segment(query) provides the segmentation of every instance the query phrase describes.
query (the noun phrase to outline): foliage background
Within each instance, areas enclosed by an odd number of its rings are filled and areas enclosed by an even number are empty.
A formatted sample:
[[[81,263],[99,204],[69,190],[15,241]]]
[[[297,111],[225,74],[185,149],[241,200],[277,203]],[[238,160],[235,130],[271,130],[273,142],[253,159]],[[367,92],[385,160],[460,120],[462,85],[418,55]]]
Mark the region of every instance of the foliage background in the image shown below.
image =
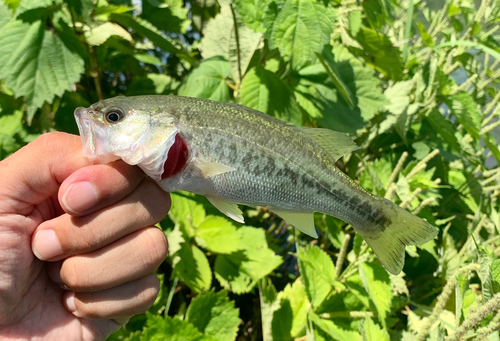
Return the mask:
[[[408,248],[403,275],[390,276],[351,227],[336,219],[319,215],[315,217],[320,236],[316,241],[293,230],[273,214],[262,209],[245,209],[245,227],[224,218],[203,198],[184,193],[173,194],[173,209],[161,224],[170,242],[170,255],[157,272],[162,284],[160,295],[149,312],[135,317],[109,340],[427,340],[499,340],[500,276],[499,153],[497,140],[500,63],[499,1],[339,0],[147,0],[139,1],[117,0],[3,0],[0,9],[0,160],[43,133],[53,130],[77,133],[72,110],[115,95],[174,94],[243,104],[298,125],[327,128],[348,133],[363,149],[339,162],[339,167],[373,193],[391,199],[440,228],[439,238],[417,248]]]

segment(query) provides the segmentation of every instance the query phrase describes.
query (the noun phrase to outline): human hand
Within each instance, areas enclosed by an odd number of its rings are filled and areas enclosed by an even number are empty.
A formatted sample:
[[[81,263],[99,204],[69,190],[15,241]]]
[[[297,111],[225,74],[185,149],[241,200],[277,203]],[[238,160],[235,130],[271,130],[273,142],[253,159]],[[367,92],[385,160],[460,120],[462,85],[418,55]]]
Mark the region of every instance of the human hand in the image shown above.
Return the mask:
[[[6,159],[0,162],[0,340],[32,340],[103,340],[127,321],[130,316],[146,311],[155,300],[159,289],[158,280],[153,273],[166,256],[168,245],[163,232],[152,226],[166,215],[170,207],[170,197],[143,174],[140,169],[119,161],[106,165],[91,165],[81,154],[80,137],[61,133],[50,133],[42,136]]]

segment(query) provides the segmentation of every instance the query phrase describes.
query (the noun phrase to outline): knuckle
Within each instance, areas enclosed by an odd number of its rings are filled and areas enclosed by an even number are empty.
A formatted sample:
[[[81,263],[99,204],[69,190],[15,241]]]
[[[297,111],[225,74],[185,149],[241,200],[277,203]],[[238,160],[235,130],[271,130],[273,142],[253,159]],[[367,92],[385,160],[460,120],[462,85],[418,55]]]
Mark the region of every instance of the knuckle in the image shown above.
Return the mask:
[[[83,263],[77,260],[71,257],[63,261],[60,272],[60,277],[65,286],[69,289],[76,292],[84,290],[88,286],[89,280],[88,276],[88,272],[86,268]]]

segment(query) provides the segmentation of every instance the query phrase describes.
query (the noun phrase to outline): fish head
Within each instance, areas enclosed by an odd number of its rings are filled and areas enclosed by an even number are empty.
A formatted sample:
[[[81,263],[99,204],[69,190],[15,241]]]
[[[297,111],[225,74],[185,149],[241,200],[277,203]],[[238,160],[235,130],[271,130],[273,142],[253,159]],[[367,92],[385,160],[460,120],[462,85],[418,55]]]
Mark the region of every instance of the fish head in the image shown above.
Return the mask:
[[[178,130],[174,123],[174,119],[168,115],[159,113],[160,109],[153,107],[146,102],[130,97],[119,96],[101,101],[92,105],[88,108],[78,107],[74,113],[83,145],[83,155],[95,163],[108,163],[120,158],[130,165],[137,165],[156,169],[161,174],[147,174],[156,178],[161,175],[162,168],[167,156],[169,149],[173,143]]]

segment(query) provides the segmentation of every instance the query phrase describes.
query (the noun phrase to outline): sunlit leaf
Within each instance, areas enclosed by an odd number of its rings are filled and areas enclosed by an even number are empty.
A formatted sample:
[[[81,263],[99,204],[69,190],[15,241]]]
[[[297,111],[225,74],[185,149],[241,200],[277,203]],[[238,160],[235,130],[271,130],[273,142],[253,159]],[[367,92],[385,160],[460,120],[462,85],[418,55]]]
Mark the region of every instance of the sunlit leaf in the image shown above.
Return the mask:
[[[386,321],[385,320],[390,310],[393,295],[389,276],[386,270],[380,265],[376,263],[361,263],[359,266],[360,277],[363,283],[365,289],[369,295],[371,300],[374,304],[379,317],[380,322],[385,329],[386,326]]]

